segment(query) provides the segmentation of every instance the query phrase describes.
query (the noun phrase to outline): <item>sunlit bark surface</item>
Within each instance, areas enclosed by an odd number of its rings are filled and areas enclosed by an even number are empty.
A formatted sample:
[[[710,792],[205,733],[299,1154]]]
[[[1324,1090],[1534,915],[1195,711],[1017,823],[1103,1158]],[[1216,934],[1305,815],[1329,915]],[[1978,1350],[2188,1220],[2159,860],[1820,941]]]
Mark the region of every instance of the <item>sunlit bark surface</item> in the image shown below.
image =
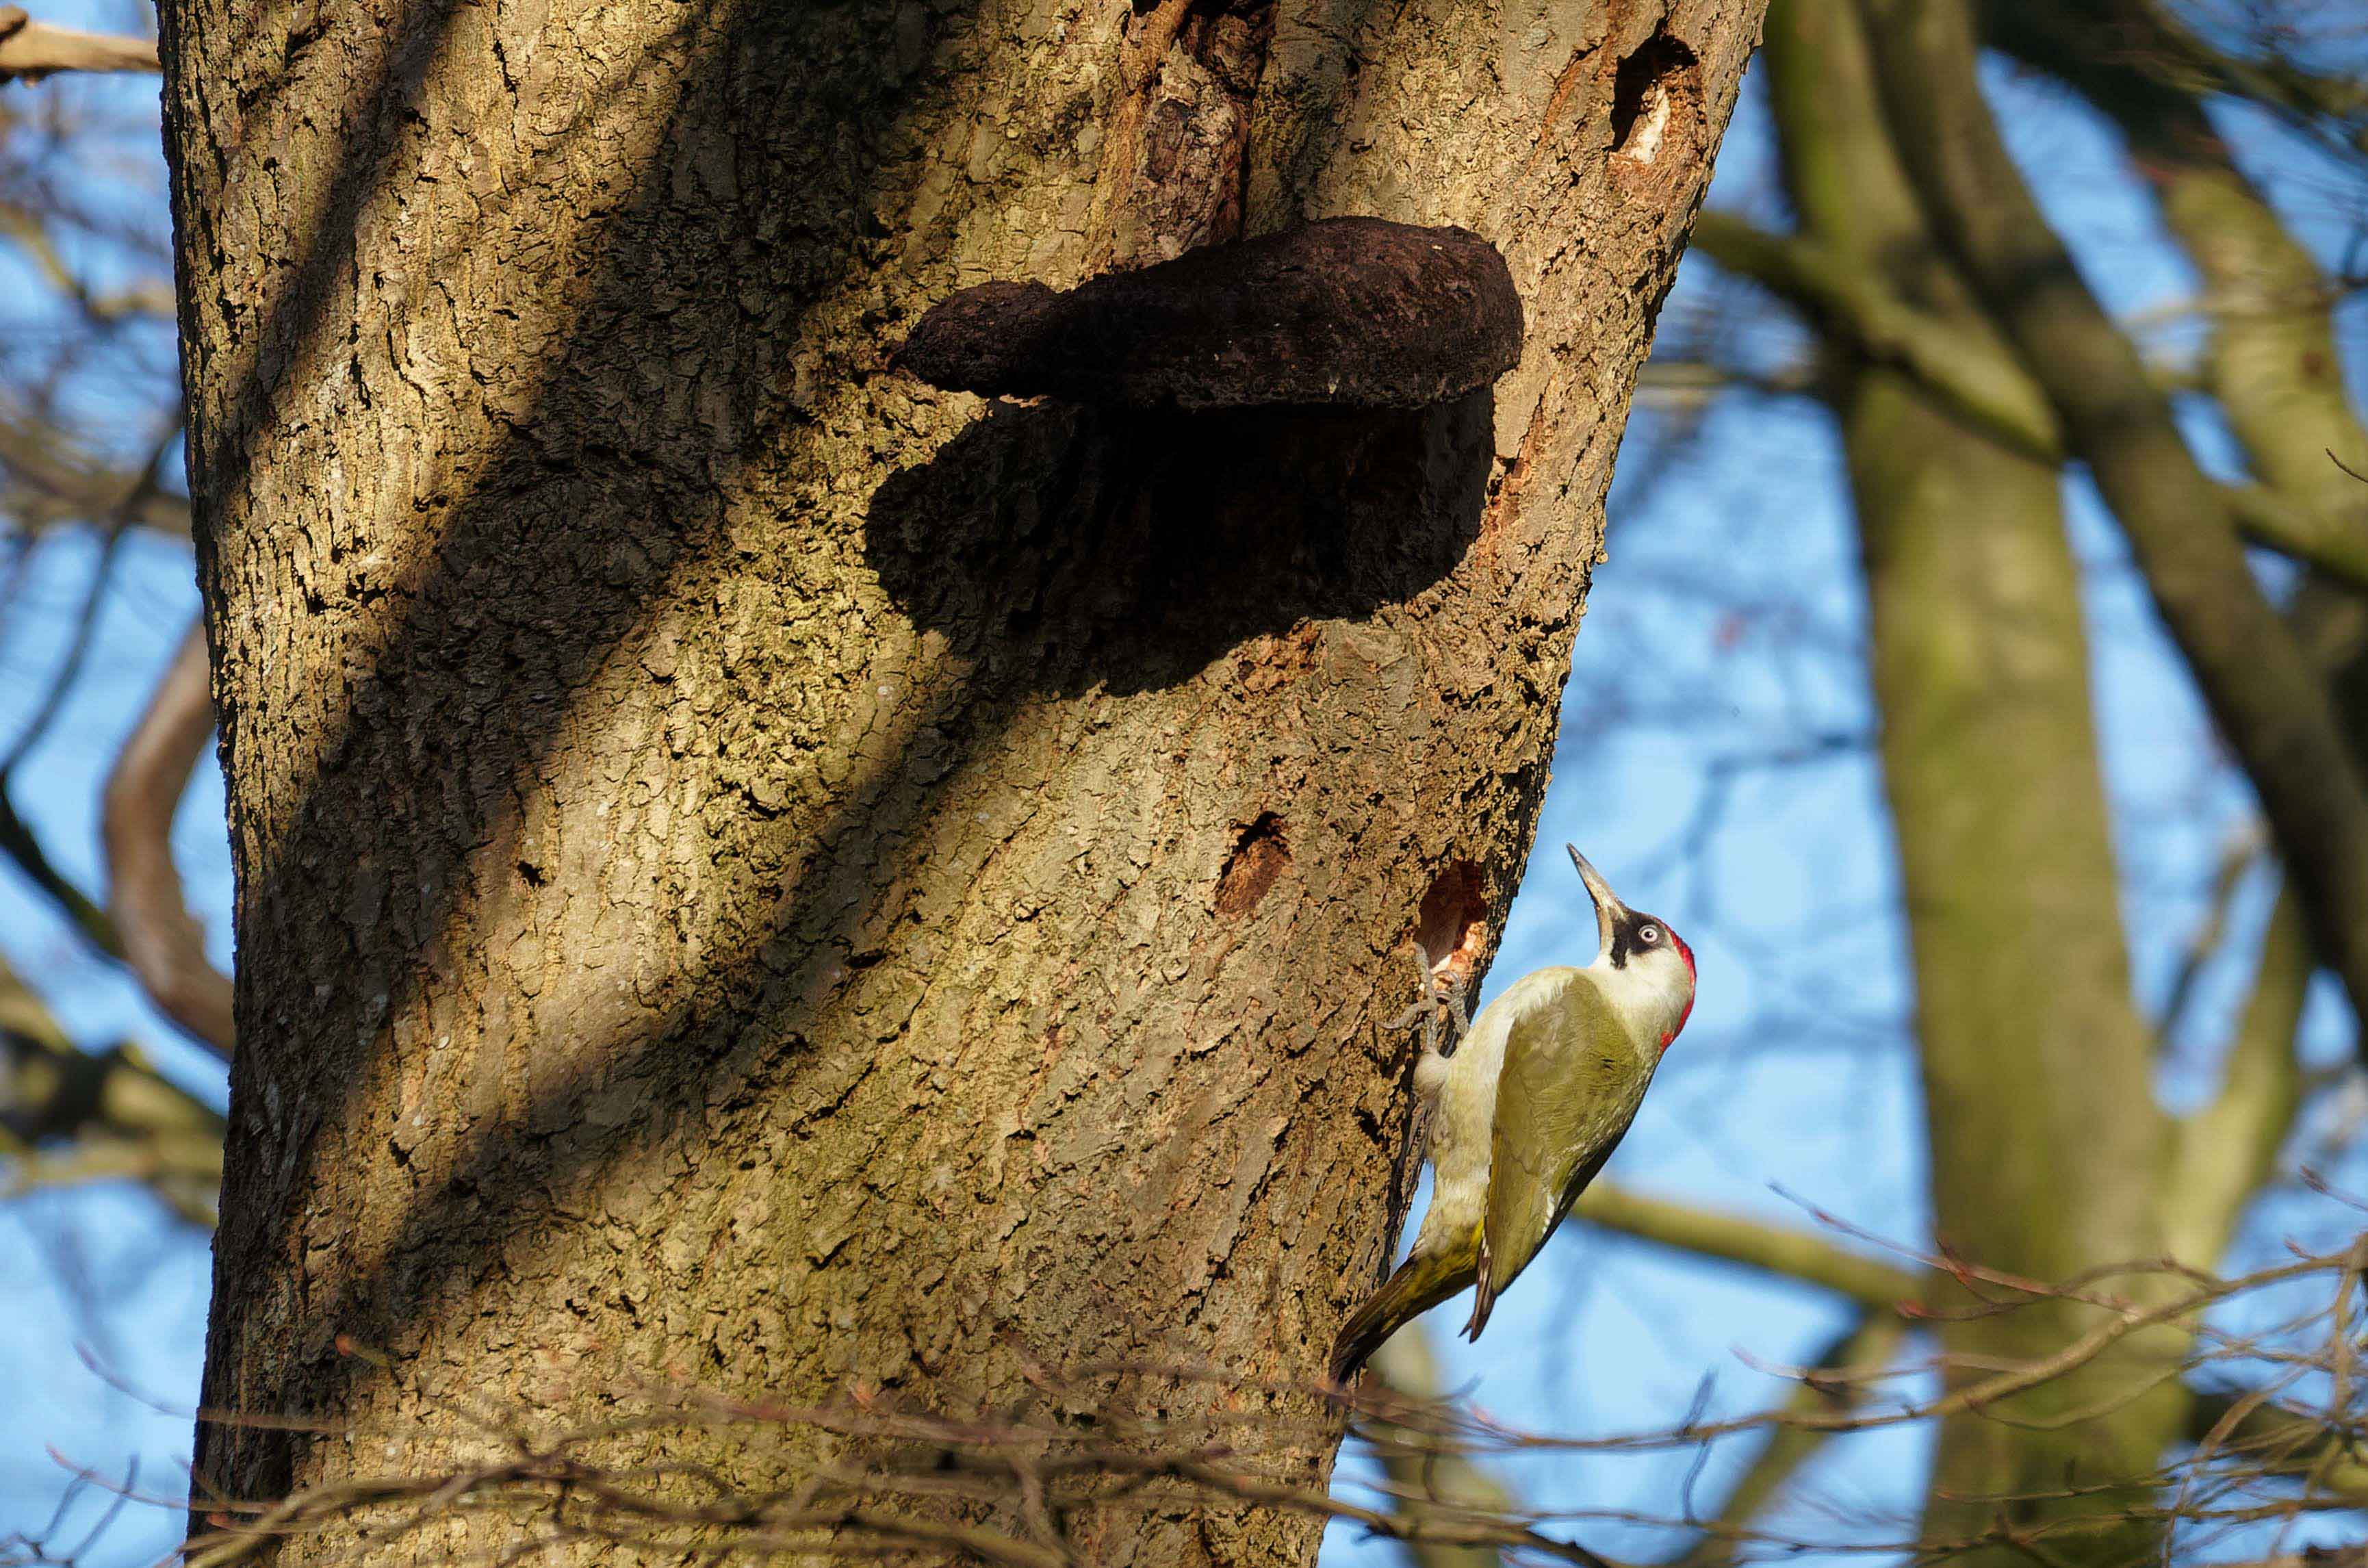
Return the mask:
[[[267,9],[167,0],[164,40],[199,535],[239,881],[237,1045],[207,1403],[319,1419],[322,1430],[208,1429],[199,1486],[253,1499],[360,1473],[450,1466],[494,1442],[451,1403],[590,1420],[611,1385],[674,1381],[804,1401],[875,1389],[948,1411],[1011,1410],[1037,1365],[1082,1380],[1064,1401],[1203,1414],[1209,1390],[1080,1367],[1190,1360],[1250,1379],[1303,1379],[1393,1243],[1410,1042],[1380,1030],[1411,984],[1410,939],[1481,962],[1529,844],[1627,397],[1758,24],[1755,4],[1130,4],[1088,0],[761,7],[350,0]],[[1211,241],[1341,212],[1473,228],[1504,250],[1529,310],[1525,358],[1494,391],[1413,415],[1132,416],[929,392],[883,366],[922,309],[957,287],[1002,277],[1064,283]],[[1091,1562],[1174,1564],[1305,1560],[1315,1524],[1243,1508],[1118,1504],[1066,1527]],[[1320,1477],[1328,1443],[1245,1438],[1278,1475]],[[457,1524],[370,1549],[371,1562],[447,1561]],[[723,1444],[701,1456],[757,1488],[795,1467]],[[356,1545],[346,1526],[282,1547],[282,1561],[321,1561]]]

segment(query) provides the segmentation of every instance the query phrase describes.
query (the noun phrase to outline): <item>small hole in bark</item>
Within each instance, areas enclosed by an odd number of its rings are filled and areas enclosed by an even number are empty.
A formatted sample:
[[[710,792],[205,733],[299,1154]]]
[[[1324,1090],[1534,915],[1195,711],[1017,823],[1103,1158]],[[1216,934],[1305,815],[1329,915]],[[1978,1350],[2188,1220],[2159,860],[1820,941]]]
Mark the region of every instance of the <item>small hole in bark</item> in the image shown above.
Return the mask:
[[[1272,812],[1262,813],[1243,832],[1228,859],[1218,887],[1214,906],[1220,916],[1235,917],[1247,915],[1254,909],[1290,864],[1291,857],[1282,837],[1282,821]]]
[[[1415,937],[1428,964],[1435,972],[1469,977],[1486,937],[1486,909],[1479,867],[1465,859],[1452,861],[1429,889],[1420,903]]]
[[[530,862],[520,859],[517,864],[517,869],[520,876],[529,887],[538,889],[545,885],[546,878],[541,869]]]
[[[1674,123],[1699,101],[1699,88],[1696,55],[1682,40],[1658,31],[1617,65],[1610,119],[1613,154],[1647,165],[1655,160]]]

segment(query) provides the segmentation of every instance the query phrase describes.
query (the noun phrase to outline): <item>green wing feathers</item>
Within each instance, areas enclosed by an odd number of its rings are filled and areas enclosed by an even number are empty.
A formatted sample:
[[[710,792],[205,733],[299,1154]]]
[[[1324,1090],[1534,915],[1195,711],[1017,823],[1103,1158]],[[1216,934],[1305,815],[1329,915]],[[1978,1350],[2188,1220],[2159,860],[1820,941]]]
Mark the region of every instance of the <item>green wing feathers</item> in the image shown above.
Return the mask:
[[[1344,1324],[1335,1343],[1328,1366],[1334,1382],[1345,1383],[1398,1327],[1454,1294],[1474,1278],[1474,1256],[1467,1251],[1409,1256],[1386,1281]]]
[[[1588,979],[1576,975],[1551,1004],[1532,1010],[1515,1023],[1508,1036],[1495,1108],[1486,1210],[1477,1264],[1474,1308],[1464,1333],[1476,1339],[1497,1297],[1530,1263],[1577,1197],[1599,1172],[1632,1121],[1652,1073],[1653,1060],[1632,1046],[1616,1018]]]
[[[1568,981],[1514,1021],[1507,1035],[1494,1103],[1485,1210],[1474,1234],[1439,1253],[1410,1256],[1341,1329],[1329,1364],[1334,1381],[1345,1382],[1399,1326],[1469,1285],[1476,1286],[1466,1334],[1476,1339],[1500,1294],[1531,1261],[1568,1209],[1605,1164],[1633,1119],[1657,1062],[1654,1050],[1631,1041],[1618,1018],[1583,971],[1568,971]]]

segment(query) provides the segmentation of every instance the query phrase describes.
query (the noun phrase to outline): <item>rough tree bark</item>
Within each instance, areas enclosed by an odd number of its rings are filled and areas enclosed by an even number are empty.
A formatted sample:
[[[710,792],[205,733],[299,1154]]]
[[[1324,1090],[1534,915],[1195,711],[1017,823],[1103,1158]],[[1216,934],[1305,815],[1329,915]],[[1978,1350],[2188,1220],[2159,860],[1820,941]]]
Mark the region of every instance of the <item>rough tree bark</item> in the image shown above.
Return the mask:
[[[322,1431],[205,1430],[199,1487],[257,1498],[373,1469],[434,1467],[488,1443],[448,1401],[545,1405],[551,1424],[596,1412],[604,1380],[673,1378],[807,1399],[858,1382],[951,1409],[1008,1410],[1030,1365],[1191,1358],[1250,1379],[1302,1379],[1392,1243],[1409,1046],[1375,1027],[1404,1003],[1409,942],[1478,965],[1526,855],[1627,397],[1757,28],[1755,2],[1030,0],[751,7],[338,0],[267,10],[166,0],[163,20],[195,504],[238,878],[237,1051],[206,1397],[216,1407],[318,1417]],[[882,359],[929,301],[989,278],[1077,278],[1304,217],[1349,212],[1473,228],[1504,249],[1530,312],[1526,357],[1495,391],[1413,415],[1130,416],[937,394],[885,372]],[[1304,1560],[1311,1522],[1177,1506],[1071,1521],[1092,1562]],[[1092,1392],[1186,1418],[1218,1396],[1121,1376]],[[1329,1445],[1295,1440],[1268,1457],[1279,1473],[1321,1475]],[[443,1560],[454,1540],[430,1530],[370,1560]],[[354,1544],[336,1528],[280,1552],[308,1562]]]

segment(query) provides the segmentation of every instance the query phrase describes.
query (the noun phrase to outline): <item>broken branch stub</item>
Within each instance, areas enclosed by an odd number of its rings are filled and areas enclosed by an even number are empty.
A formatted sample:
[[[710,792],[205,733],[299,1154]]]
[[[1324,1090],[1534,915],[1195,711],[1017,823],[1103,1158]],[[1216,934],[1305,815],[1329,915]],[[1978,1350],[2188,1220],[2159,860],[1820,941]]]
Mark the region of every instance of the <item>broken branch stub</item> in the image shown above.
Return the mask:
[[[1504,259],[1489,242],[1460,227],[1415,227],[1369,217],[1321,221],[1279,234],[1196,249],[1166,263],[1095,278],[1065,292],[1038,283],[994,282],[964,290],[928,311],[894,358],[896,368],[945,390],[1190,412],[1261,405],[1414,409],[1489,386],[1520,358],[1522,308]]]

